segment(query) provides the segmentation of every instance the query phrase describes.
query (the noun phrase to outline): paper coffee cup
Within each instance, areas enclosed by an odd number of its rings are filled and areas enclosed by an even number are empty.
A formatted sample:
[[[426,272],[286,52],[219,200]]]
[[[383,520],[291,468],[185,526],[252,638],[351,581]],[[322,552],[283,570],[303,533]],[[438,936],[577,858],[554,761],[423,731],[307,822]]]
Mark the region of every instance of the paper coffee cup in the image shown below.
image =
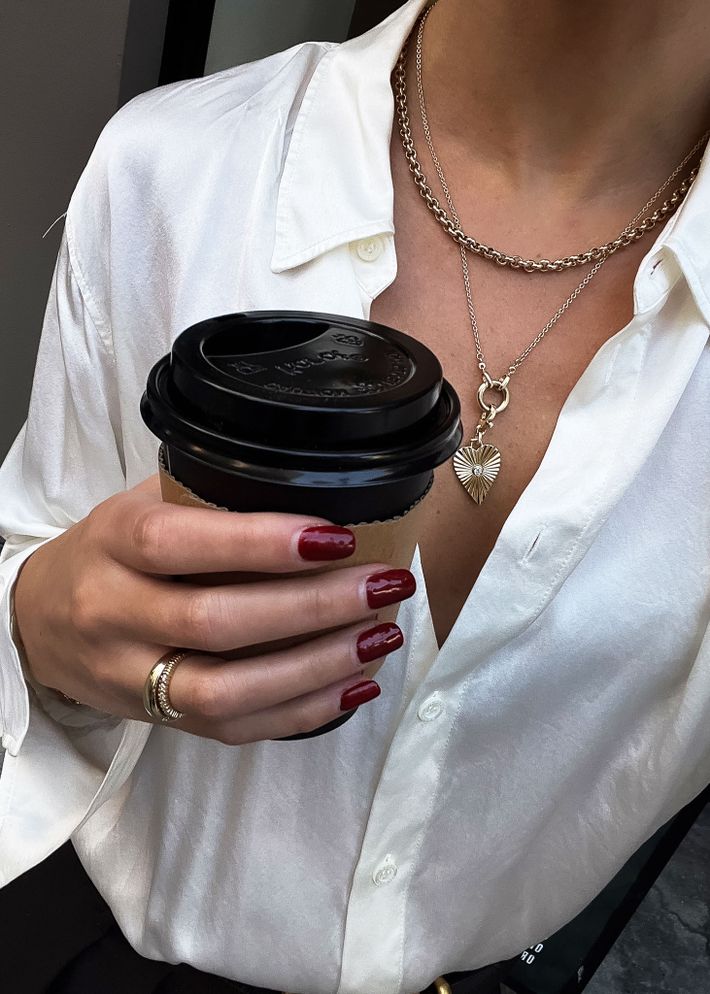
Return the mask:
[[[222,315],[191,326],[177,337],[170,353],[152,367],[140,411],[147,425],[160,440],[159,469],[163,500],[188,506],[207,506],[230,512],[274,512],[311,515],[352,529],[357,539],[354,556],[304,572],[322,572],[351,565],[380,563],[407,570],[411,565],[435,468],[447,460],[461,443],[460,404],[435,355],[422,343],[394,329],[363,320],[320,313],[266,311]],[[186,581],[207,583],[254,582],[256,574],[225,573],[185,577]],[[235,650],[228,658],[242,658],[308,639],[304,637]],[[322,728],[288,739],[312,737],[337,727],[354,714],[355,709]],[[379,621],[395,620],[399,604],[377,611]],[[365,673],[370,677],[383,663],[377,660]]]

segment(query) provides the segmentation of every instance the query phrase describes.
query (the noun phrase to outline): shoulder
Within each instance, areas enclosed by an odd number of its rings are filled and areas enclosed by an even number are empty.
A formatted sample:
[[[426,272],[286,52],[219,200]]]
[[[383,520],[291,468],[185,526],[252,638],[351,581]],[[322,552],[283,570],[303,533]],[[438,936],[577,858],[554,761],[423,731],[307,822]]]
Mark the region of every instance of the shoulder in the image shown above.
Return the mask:
[[[155,153],[165,147],[166,142],[181,142],[210,135],[213,139],[221,132],[231,132],[257,115],[265,115],[280,108],[287,108],[302,97],[304,88],[323,57],[337,45],[327,42],[306,42],[250,63],[225,69],[206,76],[160,86],[138,95],[121,107],[106,124],[97,143],[103,146],[104,153],[115,155],[135,155]]]
[[[306,42],[253,62],[200,77],[160,86],[137,95],[115,112],[102,129],[70,198],[66,223],[72,260],[78,269],[108,258],[113,248],[150,224],[161,226],[165,215],[172,215],[210,179],[214,183],[222,172],[234,176],[235,168],[244,180],[268,150],[274,156],[284,147],[309,82],[321,61],[338,44],[330,42]]]
[[[249,134],[277,118],[284,121],[285,131],[292,113],[300,103],[308,82],[321,61],[336,44],[327,42],[306,42],[248,64],[232,67],[206,76],[163,85],[137,95],[116,111],[103,127],[73,193],[73,202],[114,194],[114,199],[138,191],[142,181],[163,177],[167,170],[174,171],[190,160],[203,161],[226,143],[233,149],[236,142],[248,140]]]

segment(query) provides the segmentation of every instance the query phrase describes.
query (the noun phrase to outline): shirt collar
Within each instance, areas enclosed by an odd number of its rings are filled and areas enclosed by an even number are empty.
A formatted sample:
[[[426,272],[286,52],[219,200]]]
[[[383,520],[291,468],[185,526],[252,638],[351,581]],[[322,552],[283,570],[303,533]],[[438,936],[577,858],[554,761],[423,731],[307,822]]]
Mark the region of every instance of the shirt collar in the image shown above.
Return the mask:
[[[698,174],[682,205],[663,229],[647,258],[651,264],[670,253],[687,281],[696,303],[706,322],[710,326],[710,152],[706,147]]]
[[[310,80],[295,123],[279,186],[274,247],[270,269],[276,273],[292,269],[340,245],[378,233],[394,234],[393,189],[390,159],[390,138],[394,117],[394,100],[389,79],[403,45],[429,0],[410,0],[370,31],[327,50]],[[684,203],[659,234],[641,265],[635,286],[636,301],[648,306],[665,292],[681,270],[706,321],[710,325],[710,155],[706,151],[697,177]]]
[[[331,49],[322,57],[310,81],[295,122],[279,186],[272,272],[281,272],[296,267],[341,244],[380,232],[393,233],[393,190],[389,152],[394,106],[390,77],[404,43],[421,12],[430,0],[410,0],[371,30]]]

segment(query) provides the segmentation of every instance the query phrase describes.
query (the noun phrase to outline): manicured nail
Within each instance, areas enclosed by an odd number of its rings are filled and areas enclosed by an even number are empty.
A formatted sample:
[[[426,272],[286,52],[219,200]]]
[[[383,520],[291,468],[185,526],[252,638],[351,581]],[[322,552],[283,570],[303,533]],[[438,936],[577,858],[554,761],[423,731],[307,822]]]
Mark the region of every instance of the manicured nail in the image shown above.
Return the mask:
[[[363,663],[368,663],[396,650],[403,645],[404,639],[402,631],[396,624],[388,623],[383,623],[361,633],[357,640],[357,653],[359,660]]]
[[[343,711],[350,710],[359,706],[379,696],[381,692],[380,686],[375,681],[363,681],[352,686],[341,695],[340,710]]]
[[[386,606],[411,597],[416,589],[416,582],[412,574],[407,570],[396,569],[382,572],[369,577],[366,582],[367,599],[369,607],[374,609]]]
[[[338,526],[315,526],[306,528],[301,532],[298,542],[298,552],[302,559],[309,561],[329,561],[347,558],[355,552],[355,536],[349,529]]]

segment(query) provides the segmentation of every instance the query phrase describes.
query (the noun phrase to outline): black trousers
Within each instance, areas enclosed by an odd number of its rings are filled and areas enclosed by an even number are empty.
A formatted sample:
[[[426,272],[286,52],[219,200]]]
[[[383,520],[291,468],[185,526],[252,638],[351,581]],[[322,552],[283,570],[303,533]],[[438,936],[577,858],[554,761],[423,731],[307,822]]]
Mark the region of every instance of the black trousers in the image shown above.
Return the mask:
[[[0,891],[0,974],[3,990],[11,994],[281,994],[204,973],[184,964],[175,966],[146,959],[135,952],[122,935],[110,910],[86,875],[71,846],[67,844],[45,862]],[[498,994],[505,964],[497,964],[477,971],[446,975],[454,994]],[[426,994],[436,994],[432,985]],[[375,991],[361,994],[379,994]]]
[[[280,992],[228,980],[204,973],[186,965],[172,966],[143,959],[127,943],[116,925],[95,944],[80,953],[47,988],[46,994],[143,994],[282,994]],[[455,994],[499,994],[501,975],[500,965],[469,973],[451,974],[446,977]],[[427,989],[427,994],[436,994],[433,985]],[[377,992],[363,992],[363,994],[377,994]]]

